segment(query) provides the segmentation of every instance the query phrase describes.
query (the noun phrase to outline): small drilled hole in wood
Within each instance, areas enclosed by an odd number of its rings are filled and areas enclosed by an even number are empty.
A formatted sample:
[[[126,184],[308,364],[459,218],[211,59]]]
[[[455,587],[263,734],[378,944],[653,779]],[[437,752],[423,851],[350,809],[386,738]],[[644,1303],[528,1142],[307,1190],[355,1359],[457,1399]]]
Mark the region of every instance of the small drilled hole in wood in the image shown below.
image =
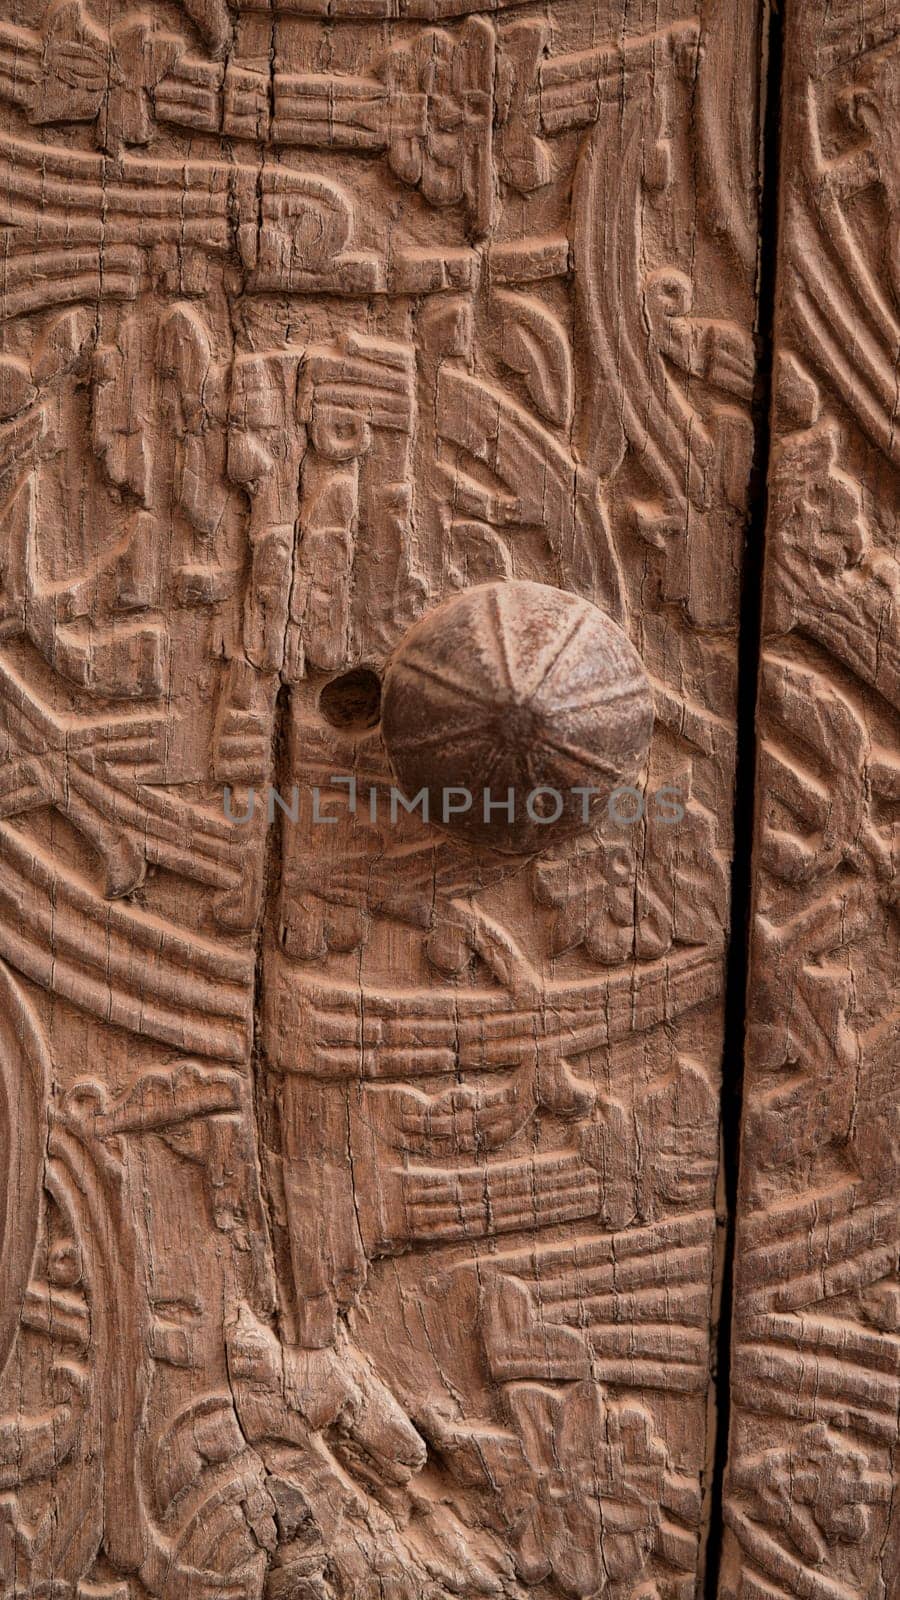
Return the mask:
[[[344,729],[366,729],[377,725],[381,714],[381,681],[376,672],[366,668],[356,668],[333,679],[322,688],[319,700],[319,709],[326,720],[333,726]]]

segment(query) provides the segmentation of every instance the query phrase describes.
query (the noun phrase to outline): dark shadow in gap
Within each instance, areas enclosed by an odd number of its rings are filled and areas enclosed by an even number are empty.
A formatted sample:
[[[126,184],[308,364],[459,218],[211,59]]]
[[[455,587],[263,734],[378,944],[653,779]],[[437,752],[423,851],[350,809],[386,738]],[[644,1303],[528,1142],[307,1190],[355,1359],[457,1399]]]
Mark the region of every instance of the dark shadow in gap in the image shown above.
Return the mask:
[[[760,183],[755,442],[744,555],[738,657],[737,747],[731,899],[731,931],[727,963],[721,1109],[725,1214],[720,1313],[716,1351],[715,1397],[716,1415],[704,1588],[705,1600],[718,1600],[724,1532],[723,1504],[729,1440],[732,1312],[748,974],[750,947],[757,695],[761,650],[763,560],[768,506],[767,479],[770,459],[776,292],[779,234],[779,189],[783,67],[784,17],[778,0],[763,7],[761,44],[763,104]]]

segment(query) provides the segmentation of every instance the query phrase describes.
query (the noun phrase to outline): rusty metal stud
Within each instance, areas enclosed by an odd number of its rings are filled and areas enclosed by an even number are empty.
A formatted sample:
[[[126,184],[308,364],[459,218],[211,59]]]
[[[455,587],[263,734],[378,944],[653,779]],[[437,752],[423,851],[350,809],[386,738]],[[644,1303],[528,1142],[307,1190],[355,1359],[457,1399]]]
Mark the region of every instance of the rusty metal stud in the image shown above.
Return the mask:
[[[491,582],[459,593],[424,617],[403,639],[389,663],[384,684],[382,732],[397,784],[409,800],[427,790],[429,820],[479,845],[526,855],[591,825],[611,790],[634,779],[645,760],[654,723],[650,686],[638,654],[623,630],[596,606],[573,594],[530,581]]]

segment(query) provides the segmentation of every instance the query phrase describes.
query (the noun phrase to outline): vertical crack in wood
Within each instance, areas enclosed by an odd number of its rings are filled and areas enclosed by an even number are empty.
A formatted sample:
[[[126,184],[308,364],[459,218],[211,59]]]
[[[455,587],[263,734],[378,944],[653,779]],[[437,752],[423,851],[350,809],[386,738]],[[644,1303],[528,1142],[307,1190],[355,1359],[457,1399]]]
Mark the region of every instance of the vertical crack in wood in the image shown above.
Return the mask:
[[[719,1306],[715,1350],[715,1413],[704,1589],[706,1600],[718,1600],[723,1538],[723,1502],[729,1440],[733,1290],[753,884],[753,841],[757,752],[757,706],[761,651],[763,573],[769,501],[768,478],[771,449],[775,316],[778,262],[784,37],[788,19],[779,0],[769,0],[760,17],[759,204],[754,452],[745,540],[738,648],[737,732],[730,932],[727,966],[721,1090],[721,1216]]]

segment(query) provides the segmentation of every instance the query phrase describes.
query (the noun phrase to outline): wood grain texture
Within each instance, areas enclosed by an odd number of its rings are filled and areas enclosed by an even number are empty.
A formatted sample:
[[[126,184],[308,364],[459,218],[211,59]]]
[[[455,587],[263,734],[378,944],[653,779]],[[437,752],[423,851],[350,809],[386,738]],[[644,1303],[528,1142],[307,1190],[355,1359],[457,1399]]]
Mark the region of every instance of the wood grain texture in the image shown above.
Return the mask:
[[[738,1231],[731,1432],[723,1600],[886,1600],[900,1592],[900,1521],[896,1505],[900,1356],[900,1284],[898,1280],[898,831],[900,788],[900,570],[897,535],[900,495],[896,373],[900,355],[897,107],[900,102],[900,18],[892,6],[797,1],[788,8],[773,426],[761,682],[753,928]]]
[[[479,8],[476,0],[297,0],[283,9],[201,0],[143,10],[14,0],[0,25],[0,1052],[7,1185],[0,1193],[0,1588],[9,1600],[478,1600],[690,1600],[703,1565],[717,1265],[718,1097],[731,838],[739,578],[752,439],[757,93],[755,6],[569,0]],[[391,772],[378,721],[378,682],[415,624],[460,591],[519,578],[572,593],[627,633],[651,684],[656,726],[639,780],[646,817],[513,856],[473,845],[390,805]],[[654,798],[668,784],[684,803],[677,825]]]

